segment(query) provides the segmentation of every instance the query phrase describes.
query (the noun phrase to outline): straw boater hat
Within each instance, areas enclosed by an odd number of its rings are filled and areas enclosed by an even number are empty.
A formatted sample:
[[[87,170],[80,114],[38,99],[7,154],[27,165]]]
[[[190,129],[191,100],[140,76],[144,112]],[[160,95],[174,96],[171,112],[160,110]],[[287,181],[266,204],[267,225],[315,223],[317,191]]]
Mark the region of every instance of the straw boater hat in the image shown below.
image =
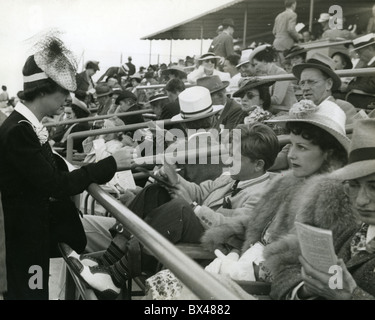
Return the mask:
[[[302,71],[307,68],[314,68],[320,70],[333,80],[332,92],[339,89],[341,85],[341,80],[339,76],[334,72],[335,65],[334,61],[326,55],[319,52],[315,52],[307,59],[306,63],[297,64],[292,68],[292,72],[298,80],[300,79]]]
[[[263,86],[267,86],[268,87],[274,84],[276,82],[272,80],[262,80],[256,77],[248,77],[250,78],[246,78],[240,79],[239,83],[240,89],[233,93],[232,97],[243,97],[246,92],[251,89]]]
[[[254,50],[252,49],[246,49],[241,52],[241,57],[239,62],[236,66],[236,68],[240,68],[239,67],[250,62],[249,59],[249,57],[251,53]]]
[[[310,123],[323,129],[329,133],[348,151],[350,140],[346,135],[345,127],[346,117],[345,113],[336,103],[326,100],[317,106],[310,100],[302,100],[299,102],[294,104],[289,111],[289,115],[265,121],[266,122],[272,123],[301,122]]]
[[[202,77],[197,79],[197,85],[200,86],[207,88],[210,92],[210,94],[219,91],[228,87],[229,83],[229,81],[222,81],[219,76],[215,75],[211,76]]]
[[[211,59],[215,59],[220,60],[221,58],[220,56],[216,56],[214,53],[210,52],[204,54],[197,60],[202,61]]]
[[[74,93],[77,87],[75,73],[76,75],[76,62],[72,53],[66,48],[61,40],[53,36],[49,36],[37,44],[39,50],[35,54],[28,57],[22,71],[23,75],[24,91],[25,92],[32,90],[43,84],[47,79],[51,79],[63,88]]]
[[[188,120],[196,120],[208,117],[213,115],[225,107],[222,105],[212,105],[212,102],[209,90],[207,88],[200,86],[195,86],[186,89],[182,92],[178,96],[180,107],[180,114],[176,115],[171,118],[171,121]]]
[[[349,150],[349,155],[348,164],[344,167],[333,172],[334,176],[344,180],[348,180],[360,178],[375,173],[375,119],[361,119],[363,120],[356,120]]]

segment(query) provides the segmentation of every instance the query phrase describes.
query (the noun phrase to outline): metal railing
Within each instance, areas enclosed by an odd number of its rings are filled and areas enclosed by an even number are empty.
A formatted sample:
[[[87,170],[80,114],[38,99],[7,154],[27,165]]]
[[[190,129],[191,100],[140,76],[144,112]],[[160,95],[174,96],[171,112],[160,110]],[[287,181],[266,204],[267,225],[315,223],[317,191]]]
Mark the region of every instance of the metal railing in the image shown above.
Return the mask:
[[[147,113],[145,114],[152,113],[153,109],[149,108],[148,109],[144,109],[140,110],[126,112],[114,114],[101,115],[90,117],[80,118],[78,119],[66,120],[53,123],[49,123],[45,124],[45,127],[53,127],[63,125],[67,125],[71,124],[84,122],[88,122],[106,119],[116,116],[118,117],[142,114]]]
[[[178,249],[170,242],[140,218],[110,195],[104,191],[96,184],[91,184],[88,189],[89,194],[106,209],[115,218],[126,227],[126,229],[136,237],[164,266],[168,268],[195,294],[201,299],[206,300],[237,300],[241,298],[234,294],[225,284],[220,282],[207,272],[199,265]]]

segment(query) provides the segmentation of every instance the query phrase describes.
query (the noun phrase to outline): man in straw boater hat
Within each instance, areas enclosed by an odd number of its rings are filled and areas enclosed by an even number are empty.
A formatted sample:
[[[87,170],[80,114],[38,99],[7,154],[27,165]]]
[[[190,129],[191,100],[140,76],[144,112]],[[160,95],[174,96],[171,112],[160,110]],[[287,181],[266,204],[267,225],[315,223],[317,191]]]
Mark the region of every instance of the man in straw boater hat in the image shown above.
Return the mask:
[[[57,254],[57,242],[65,241],[80,251],[85,250],[86,238],[74,203],[70,197],[81,193],[92,183],[104,184],[112,178],[118,167],[131,165],[133,149],[129,148],[121,149],[106,159],[69,172],[64,159],[52,153],[48,138],[48,132],[41,122],[43,117],[56,115],[63,111],[63,105],[70,91],[74,92],[77,88],[74,63],[70,53],[59,39],[50,35],[38,43],[38,52],[28,57],[22,70],[24,86],[22,101],[17,104],[14,111],[4,122],[0,129],[0,187],[4,216],[6,251],[7,285],[6,299],[48,299],[49,254]]]
[[[326,100],[336,103],[346,114],[346,124],[349,124],[353,122],[353,118],[357,112],[354,106],[348,102],[340,99],[335,99],[332,94],[332,93],[340,88],[341,84],[341,78],[334,72],[335,65],[334,61],[329,57],[319,52],[315,52],[310,55],[308,54],[306,62],[296,65],[292,68],[292,72],[299,81],[299,87],[301,87],[303,99],[310,100],[314,102],[317,105]]]
[[[364,68],[375,68],[375,33],[371,33],[366,35],[359,37],[353,40],[353,50],[357,53],[360,59],[359,65]],[[373,94],[375,91],[375,75],[370,76],[356,77],[348,86],[348,91],[355,89],[361,90],[367,93]],[[363,106],[357,106],[360,107],[365,107]]]
[[[285,270],[276,275],[278,298],[301,299],[357,300],[375,299],[375,139],[375,119],[368,118],[355,121],[353,134],[349,149],[348,164],[326,176],[322,176],[311,184],[309,191],[310,203],[321,202],[322,198],[326,198],[323,218],[300,216],[299,221],[321,228],[332,230],[334,248],[338,258],[336,267],[341,271],[336,273],[335,283],[339,284],[341,288],[329,286],[333,275],[316,269],[300,255],[300,251],[294,251],[293,247],[298,248],[298,240],[293,236],[289,236],[288,245],[289,259],[280,266],[279,270]],[[341,199],[341,209],[337,210],[332,204],[337,199]],[[280,262],[280,255],[276,254],[274,258]],[[329,190],[329,197],[325,195]],[[277,249],[284,248],[280,245]],[[301,274],[301,264],[303,270]]]

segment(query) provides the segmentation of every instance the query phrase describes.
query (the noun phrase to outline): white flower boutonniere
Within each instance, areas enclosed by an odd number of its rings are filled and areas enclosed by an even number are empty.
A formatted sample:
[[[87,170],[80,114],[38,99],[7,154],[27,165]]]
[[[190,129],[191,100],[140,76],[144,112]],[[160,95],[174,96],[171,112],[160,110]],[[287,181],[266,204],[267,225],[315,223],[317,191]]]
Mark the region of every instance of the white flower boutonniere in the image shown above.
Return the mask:
[[[31,122],[24,120],[22,120],[18,122],[25,122],[29,123],[32,127],[38,138],[41,145],[42,145],[48,141],[49,134],[47,128],[43,126],[37,126],[39,127],[34,126]]]

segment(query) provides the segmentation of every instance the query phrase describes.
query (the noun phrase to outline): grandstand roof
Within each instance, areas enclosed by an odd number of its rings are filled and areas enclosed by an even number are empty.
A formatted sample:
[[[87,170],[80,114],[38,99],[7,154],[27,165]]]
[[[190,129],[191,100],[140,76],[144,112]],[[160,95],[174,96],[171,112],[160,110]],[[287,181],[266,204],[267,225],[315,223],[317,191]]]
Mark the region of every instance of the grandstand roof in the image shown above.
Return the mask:
[[[284,10],[284,1],[280,0],[234,0],[226,4],[179,23],[167,28],[141,38],[143,40],[166,40],[197,39],[211,39],[215,37],[217,28],[221,23],[224,18],[232,18],[235,22],[235,28],[234,39],[240,40],[245,34],[247,41],[270,41],[273,39],[272,30],[274,20],[277,14]],[[361,0],[357,1],[349,0],[340,0],[340,5],[343,9],[343,13],[349,24],[357,24],[359,30],[366,28],[368,19],[371,15],[371,9],[373,5],[373,0]],[[320,13],[327,12],[331,4],[335,4],[339,1],[327,0],[297,0],[297,6],[298,22],[303,22],[308,26],[309,22],[311,1],[313,1],[313,13],[314,23],[318,18]],[[246,14],[246,31],[244,34]]]

